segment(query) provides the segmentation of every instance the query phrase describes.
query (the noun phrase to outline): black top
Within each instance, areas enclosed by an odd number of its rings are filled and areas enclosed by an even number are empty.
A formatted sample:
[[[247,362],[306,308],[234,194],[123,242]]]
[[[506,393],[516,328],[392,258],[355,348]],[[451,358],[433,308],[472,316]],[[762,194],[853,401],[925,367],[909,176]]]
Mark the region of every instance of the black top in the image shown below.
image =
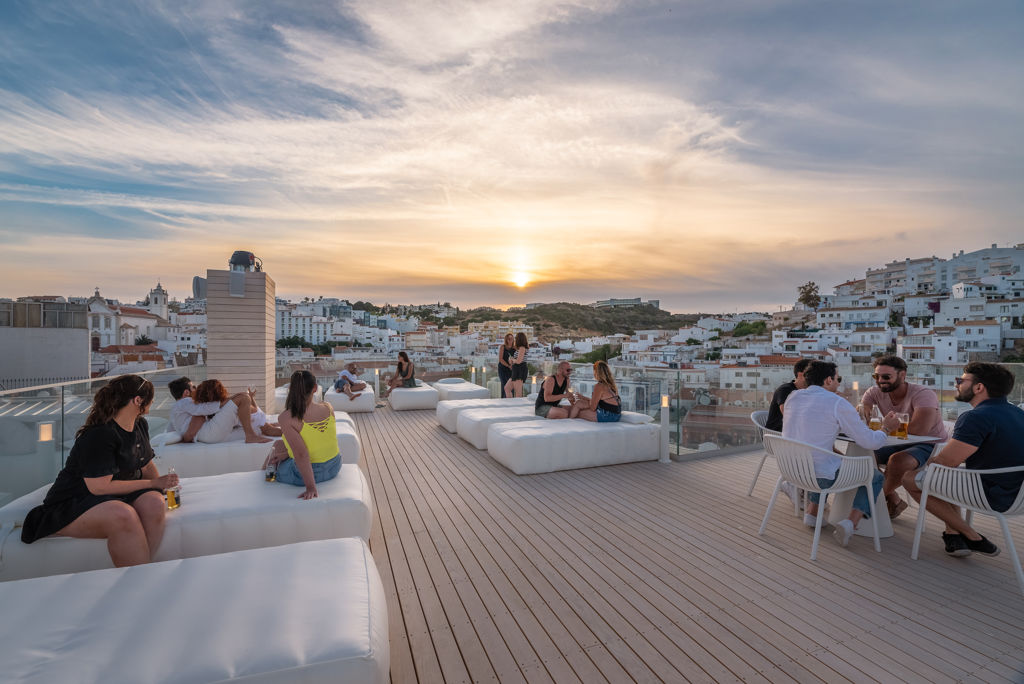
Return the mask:
[[[142,480],[142,469],[155,455],[150,444],[147,421],[141,417],[136,420],[133,432],[127,432],[114,421],[88,428],[76,439],[65,465],[45,497],[44,506],[70,499],[90,495],[83,479],[113,475],[113,480]]]
[[[765,426],[768,429],[781,432],[783,428],[783,414],[781,408],[790,394],[797,389],[795,381],[791,381],[782,385],[775,390],[768,411],[768,415]]]
[[[1024,442],[1024,411],[1010,404],[1006,398],[992,398],[982,402],[959,417],[954,427],[952,438],[978,448],[964,463],[967,468],[983,470],[1024,465],[1024,451],[1021,447]],[[989,503],[995,511],[1005,511],[1012,505],[1024,481],[1024,472],[994,475],[981,475],[981,481]]]
[[[406,380],[410,380],[414,379],[415,375],[415,367],[412,361],[405,364],[405,369],[403,369],[403,364],[400,360],[398,363],[398,372],[399,376]],[[405,374],[407,370],[409,372],[409,376],[407,378]]]
[[[544,400],[545,394],[544,385],[542,384],[535,403],[535,407],[539,407],[545,405],[557,406],[561,400],[561,398],[552,401],[548,400]],[[568,376],[560,386],[557,381],[557,376],[550,376],[553,380],[553,395],[564,395],[568,381]]]
[[[602,409],[608,412],[615,414],[621,413],[620,395],[613,395],[616,400],[614,404],[607,402],[603,399],[599,400],[597,406],[598,409]]]
[[[513,348],[503,346],[501,354],[501,360],[508,364],[508,369],[512,365],[510,360],[515,354],[515,349]]]

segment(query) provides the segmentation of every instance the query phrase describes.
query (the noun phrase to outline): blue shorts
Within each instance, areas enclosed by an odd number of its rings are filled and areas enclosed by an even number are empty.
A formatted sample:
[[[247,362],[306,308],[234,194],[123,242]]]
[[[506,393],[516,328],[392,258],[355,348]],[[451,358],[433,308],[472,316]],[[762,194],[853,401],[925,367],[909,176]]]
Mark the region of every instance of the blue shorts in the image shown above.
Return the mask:
[[[621,412],[612,412],[599,406],[596,411],[597,422],[619,422],[621,419]]]
[[[288,458],[278,464],[276,481],[295,486],[306,486],[293,458]],[[341,459],[340,454],[325,462],[311,464],[315,482],[320,483],[334,478],[339,474],[341,466]]]
[[[874,451],[874,455],[878,464],[885,465],[893,454],[905,451],[915,458],[919,467],[923,466],[930,456],[934,449],[935,444],[931,443],[918,443],[916,444],[890,446]]]

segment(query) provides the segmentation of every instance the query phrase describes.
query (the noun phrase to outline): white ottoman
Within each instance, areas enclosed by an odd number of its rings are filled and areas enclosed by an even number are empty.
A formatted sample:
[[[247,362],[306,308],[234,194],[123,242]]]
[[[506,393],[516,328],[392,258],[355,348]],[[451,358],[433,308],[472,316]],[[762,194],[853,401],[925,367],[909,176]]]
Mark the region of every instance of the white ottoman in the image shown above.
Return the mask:
[[[459,437],[481,450],[487,449],[488,431],[491,425],[510,422],[518,422],[544,419],[536,415],[534,406],[524,406],[520,405],[494,408],[482,408],[468,409],[459,413],[457,421],[457,432]]]
[[[285,401],[286,400],[290,384],[289,383],[276,388],[274,393],[277,404],[277,410],[283,410]],[[315,401],[322,401],[324,396],[323,387],[318,385],[315,395]]]
[[[487,441],[488,453],[497,461],[518,475],[653,460],[660,457],[660,427],[657,423],[635,424],[622,422],[614,423],[593,423],[581,420],[545,420],[514,423],[499,423],[490,426]]]
[[[389,674],[388,613],[382,583],[366,543],[358,539],[331,539],[132,567],[24,580],[0,585],[0,604],[5,608],[0,627],[0,655],[4,681],[46,684],[57,682],[96,684],[251,682],[388,682]]]
[[[413,388],[395,388],[388,396],[389,401],[392,409],[398,411],[404,410],[435,409],[437,404],[439,393],[436,389],[428,385],[424,385]]]
[[[535,399],[527,398],[488,398],[484,399],[453,399],[439,401],[436,407],[437,418],[440,425],[450,433],[455,433],[457,429],[457,422],[458,416],[463,410],[477,408],[494,408],[504,406],[534,406]]]
[[[489,389],[458,378],[447,378],[434,383],[434,387],[439,391],[439,400],[489,399],[491,395]]]
[[[331,387],[324,393],[324,399],[330,403],[337,412],[353,413],[364,412],[371,412],[375,409],[376,403],[376,399],[372,385],[367,382],[367,386],[364,390],[359,390],[359,395],[354,399],[350,399],[346,394],[337,392]]]
[[[245,444],[242,428],[235,428],[230,441],[212,444],[200,443],[181,443],[177,432],[169,432],[155,435],[151,441],[158,460],[157,464],[161,473],[166,473],[172,465],[180,477],[201,477],[233,472],[241,472],[261,469],[266,457],[273,447],[273,443]],[[352,419],[344,412],[335,412],[337,442],[343,463],[358,463],[361,457],[361,445]]]
[[[308,501],[297,498],[301,488],[276,482],[266,483],[262,472],[231,473],[208,477],[182,479],[182,507],[168,512],[165,535],[154,560],[166,560],[198,556],[319,539],[353,537],[368,539],[372,515],[372,498],[369,486],[357,464],[345,464],[336,478],[317,485],[319,497]],[[29,545],[20,542],[21,526],[29,510],[42,502],[49,484],[0,508],[0,581],[113,567],[104,539],[77,539],[53,536],[41,539]]]

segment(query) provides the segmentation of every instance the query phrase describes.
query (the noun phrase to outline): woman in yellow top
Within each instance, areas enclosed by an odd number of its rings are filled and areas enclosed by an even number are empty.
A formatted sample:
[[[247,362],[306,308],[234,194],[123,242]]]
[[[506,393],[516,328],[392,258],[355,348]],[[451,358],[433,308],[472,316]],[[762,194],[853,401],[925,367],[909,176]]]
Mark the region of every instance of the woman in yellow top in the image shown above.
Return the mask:
[[[316,379],[309,370],[300,370],[292,374],[284,411],[279,415],[279,423],[283,433],[283,440],[276,444],[269,460],[277,464],[277,481],[297,486],[305,486],[305,491],[297,498],[310,499],[318,497],[316,483],[332,479],[338,475],[341,465],[341,459],[337,445],[336,424],[332,405],[326,402],[314,402],[317,386]]]

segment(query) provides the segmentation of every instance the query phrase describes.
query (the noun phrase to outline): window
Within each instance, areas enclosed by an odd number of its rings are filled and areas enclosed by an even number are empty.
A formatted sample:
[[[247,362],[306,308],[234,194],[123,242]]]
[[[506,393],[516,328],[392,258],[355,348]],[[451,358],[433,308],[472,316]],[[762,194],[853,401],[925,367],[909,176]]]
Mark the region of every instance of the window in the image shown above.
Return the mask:
[[[90,317],[91,321],[91,327],[94,328],[99,328],[99,316],[97,315],[93,315]]]

